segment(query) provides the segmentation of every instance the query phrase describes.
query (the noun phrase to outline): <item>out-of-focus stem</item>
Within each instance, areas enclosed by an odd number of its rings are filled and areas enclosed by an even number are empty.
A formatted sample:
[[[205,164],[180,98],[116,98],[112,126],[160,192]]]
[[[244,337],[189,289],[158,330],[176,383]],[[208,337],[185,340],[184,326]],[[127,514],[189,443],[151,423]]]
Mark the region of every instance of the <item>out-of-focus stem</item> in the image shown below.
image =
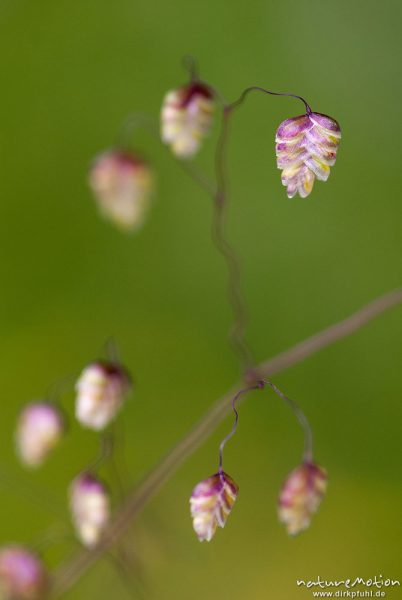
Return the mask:
[[[304,447],[303,460],[306,462],[311,462],[313,457],[313,438],[311,426],[305,414],[298,404],[283,393],[274,383],[267,379],[263,379],[263,383],[268,386],[283,400],[287,403],[296,417],[304,433]]]
[[[153,139],[159,142],[160,140],[158,121],[155,117],[146,113],[133,113],[125,119],[118,133],[116,141],[116,146],[128,151],[132,150],[132,139],[134,132],[138,129],[146,129]],[[214,197],[215,191],[215,186],[209,180],[204,173],[193,164],[176,158],[175,161],[189,177],[209,195]],[[169,156],[173,156],[169,150]]]
[[[241,289],[241,280],[238,259],[234,250],[227,240],[225,232],[225,221],[228,192],[226,166],[226,153],[229,130],[229,118],[232,111],[224,104],[222,112],[221,128],[215,155],[215,167],[217,187],[214,199],[214,208],[212,230],[212,238],[215,246],[226,262],[228,273],[228,297],[233,310],[234,318],[233,325],[230,332],[230,338],[233,349],[239,359],[243,375],[252,368],[254,362],[249,348],[245,340],[245,333],[247,322],[247,315]]]

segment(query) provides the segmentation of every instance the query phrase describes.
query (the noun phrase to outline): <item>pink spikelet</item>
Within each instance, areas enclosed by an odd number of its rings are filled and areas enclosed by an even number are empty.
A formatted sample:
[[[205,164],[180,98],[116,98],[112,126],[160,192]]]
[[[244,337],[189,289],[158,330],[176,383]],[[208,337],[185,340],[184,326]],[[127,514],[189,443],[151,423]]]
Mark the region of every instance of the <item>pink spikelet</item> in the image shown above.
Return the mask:
[[[223,528],[231,511],[238,494],[238,487],[228,474],[221,471],[202,481],[194,488],[190,499],[191,515],[193,519],[193,527],[200,541],[210,541],[214,535],[218,526]]]
[[[0,548],[0,598],[4,600],[43,600],[48,596],[49,586],[49,581],[47,573],[41,560],[29,550],[21,546],[13,545]]]
[[[32,467],[37,467],[42,464],[54,447],[56,447],[62,438],[65,428],[64,420],[61,411],[54,405],[45,401],[36,401],[28,404],[19,415],[15,437],[17,453],[21,461],[25,466]]]
[[[278,512],[279,520],[286,525],[287,531],[290,535],[295,535],[309,527],[312,515],[317,511],[326,490],[327,484],[327,478],[326,471],[318,465],[309,462],[301,465],[292,471],[285,481],[281,490],[279,499]]]
[[[70,506],[73,522],[77,536],[83,545],[90,548],[97,544],[109,522],[111,511],[109,494],[104,484],[97,478],[90,473],[84,472],[75,478],[70,487]]]
[[[77,393],[75,409],[76,417],[82,426],[99,431],[107,427],[116,416],[123,405],[126,397],[130,391],[131,387],[131,381],[128,372],[121,366],[109,361],[97,361],[87,366],[81,374],[76,384],[76,389]]]
[[[287,119],[279,127],[276,133],[276,147],[277,165],[282,171],[282,184],[287,187],[287,194],[290,199],[298,193],[300,197],[305,198],[311,193],[315,179],[326,181],[330,173],[330,167],[335,164],[337,152],[341,137],[341,130],[337,121],[328,116],[319,113],[311,112],[311,113]]]
[[[164,143],[169,145],[173,153],[178,157],[183,159],[190,158],[198,152],[202,141],[211,128],[214,108],[213,95],[212,90],[206,85],[200,82],[193,82],[189,84],[168,92],[164,98],[161,113],[161,136]]]
[[[144,222],[150,206],[153,189],[153,176],[149,165],[142,158],[127,151],[117,149],[104,152],[93,161],[89,175],[89,183],[100,211],[104,218],[111,222],[122,230],[133,231],[140,229]]]

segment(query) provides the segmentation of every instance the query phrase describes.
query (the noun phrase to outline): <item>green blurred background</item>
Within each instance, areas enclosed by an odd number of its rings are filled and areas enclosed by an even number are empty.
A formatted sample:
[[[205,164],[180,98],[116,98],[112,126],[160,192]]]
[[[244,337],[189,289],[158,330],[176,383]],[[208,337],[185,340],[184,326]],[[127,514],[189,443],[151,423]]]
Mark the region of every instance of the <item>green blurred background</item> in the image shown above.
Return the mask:
[[[199,59],[203,76],[232,100],[249,84],[303,94],[315,109],[339,119],[344,134],[338,159],[327,184],[317,183],[309,200],[287,200],[275,163],[273,133],[283,119],[301,113],[301,105],[293,99],[252,96],[233,119],[230,148],[231,201],[228,230],[240,256],[244,290],[250,313],[248,337],[258,359],[267,358],[347,315],[376,296],[401,284],[400,122],[402,97],[400,23],[402,8],[398,0],[372,1],[183,1],[121,0],[49,1],[0,0],[1,113],[0,128],[1,349],[2,416],[0,422],[1,466],[1,541],[37,542],[44,532],[62,531],[68,481],[97,454],[96,436],[72,424],[69,437],[38,474],[25,473],[15,460],[12,439],[16,415],[25,401],[43,396],[50,384],[76,372],[101,353],[106,338],[114,335],[137,386],[118,426],[124,426],[129,486],[139,479],[238,376],[238,366],[226,341],[232,315],[226,301],[226,271],[210,240],[211,203],[158,144],[142,131],[135,142],[154,163],[158,174],[158,195],[146,227],[137,235],[124,235],[100,219],[85,182],[90,158],[112,144],[121,121],[129,112],[146,110],[157,115],[165,91],[185,81],[180,58],[189,51]],[[330,471],[329,493],[309,530],[295,540],[287,537],[276,516],[276,496],[282,479],[300,460],[302,439],[295,419],[272,393],[253,396],[242,406],[238,436],[227,446],[226,469],[240,485],[240,496],[227,527],[209,544],[199,544],[192,530],[187,501],[193,485],[216,469],[218,442],[231,426],[230,417],[167,484],[128,533],[129,549],[136,558],[137,596],[152,600],[247,599],[298,600],[312,595],[296,588],[296,579],[384,576],[400,579],[402,368],[400,307],[376,320],[358,333],[275,378],[276,382],[303,406],[314,427],[317,460]],[[130,598],[123,582],[106,559],[87,574],[65,598]],[[72,541],[55,540],[55,546],[47,548],[46,557],[52,565],[75,550]],[[199,162],[211,171],[216,130],[201,152]],[[72,391],[62,397],[71,415]],[[395,589],[388,598],[402,597]]]

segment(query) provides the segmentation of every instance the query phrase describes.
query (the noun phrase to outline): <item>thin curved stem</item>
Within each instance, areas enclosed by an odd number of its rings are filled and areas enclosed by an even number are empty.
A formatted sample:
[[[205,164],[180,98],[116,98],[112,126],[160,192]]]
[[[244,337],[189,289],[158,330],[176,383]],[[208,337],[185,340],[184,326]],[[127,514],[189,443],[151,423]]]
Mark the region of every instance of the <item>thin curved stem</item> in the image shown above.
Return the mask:
[[[121,419],[113,423],[111,429],[114,441],[113,453],[111,454],[109,463],[110,475],[114,480],[116,487],[118,501],[121,502],[125,497],[129,484],[130,479],[126,459],[126,450],[125,446],[126,438],[124,423]]]
[[[232,110],[236,108],[242,104],[246,98],[251,92],[256,91],[270,95],[277,96],[287,97],[291,97],[299,100],[303,102],[305,106],[307,114],[309,115],[312,113],[312,109],[306,100],[301,96],[291,93],[274,92],[258,86],[250,86],[244,90],[238,99],[228,105],[228,110]]]
[[[213,197],[216,192],[215,186],[199,168],[193,163],[177,159],[175,161],[189,177],[205,191],[208,195]]]
[[[287,403],[296,417],[304,433],[304,447],[303,460],[306,462],[311,462],[313,457],[313,436],[310,424],[305,414],[298,404],[283,393],[274,383],[267,379],[262,380],[267,385],[283,400]]]
[[[213,404],[194,427],[182,438],[132,491],[120,508],[104,537],[97,546],[90,551],[82,551],[56,571],[53,581],[53,595],[58,598],[72,587],[87,570],[124,535],[129,526],[142,510],[177,470],[201,445],[209,437],[230,411],[233,398],[240,386],[234,388]],[[275,357],[256,366],[256,376],[261,379],[270,377],[302,361],[322,349],[352,334],[378,316],[395,307],[402,304],[402,287],[374,300],[347,318],[330,326]]]
[[[145,128],[151,135],[159,140],[159,134],[156,120],[153,116],[146,113],[132,113],[127,116],[120,127],[116,140],[116,146],[130,151],[132,145],[130,141],[135,130]]]
[[[108,361],[114,364],[121,364],[121,355],[119,346],[114,336],[110,336],[104,343],[104,353]]]
[[[249,392],[253,390],[260,389],[261,385],[253,385],[238,391],[233,398],[232,403],[232,409],[235,415],[235,420],[231,430],[229,433],[222,441],[219,448],[219,472],[221,473],[223,470],[223,451],[226,444],[233,436],[237,429],[239,416],[238,412],[236,408],[236,403],[240,396]]]
[[[129,596],[134,599],[143,598],[143,596],[139,591],[138,587],[138,583],[135,578],[132,570],[126,562],[125,557],[118,554],[108,553],[107,557],[121,579]]]
[[[182,61],[182,65],[189,75],[191,82],[196,82],[199,78],[199,65],[197,60],[192,54],[188,54],[183,57]]]
[[[132,146],[131,138],[135,130],[145,128],[154,140],[160,142],[160,136],[158,126],[158,122],[156,118],[146,113],[131,113],[124,121],[117,136],[116,145],[126,150],[130,150]],[[214,197],[215,191],[215,187],[208,179],[203,172],[194,165],[185,161],[180,160],[176,158],[175,161],[189,177],[209,195]],[[168,155],[172,156],[171,151]]]
[[[76,538],[70,530],[65,527],[63,522],[62,527],[58,526],[58,530],[54,526],[47,531],[39,538],[28,544],[29,548],[38,554],[43,555],[48,549],[58,545],[69,543],[73,544],[75,547],[79,547],[79,545]]]
[[[48,387],[45,394],[45,399],[50,403],[61,409],[60,402],[60,398],[72,385],[76,379],[78,373],[71,373],[71,374],[52,382]]]
[[[243,374],[250,370],[254,362],[249,348],[245,340],[245,332],[247,324],[247,315],[240,285],[241,278],[237,255],[227,240],[225,233],[225,211],[227,203],[226,150],[229,131],[229,120],[230,112],[224,107],[222,113],[221,129],[215,156],[215,167],[217,187],[214,199],[214,208],[212,228],[212,239],[217,250],[223,257],[226,263],[228,271],[228,291],[229,301],[232,307],[234,316],[234,322],[229,335],[233,349],[239,359]]]
[[[53,515],[56,519],[65,520],[65,509],[64,504],[53,492],[51,488],[44,488],[43,484],[39,487],[35,481],[26,475],[20,477],[10,472],[8,466],[4,463],[0,463],[0,489],[3,488],[8,492],[14,492],[27,501],[27,505],[31,507],[35,505],[44,512]]]
[[[105,462],[113,456],[115,441],[114,436],[112,432],[101,433],[100,442],[100,446],[99,451],[97,457],[83,470],[90,472],[95,471]]]

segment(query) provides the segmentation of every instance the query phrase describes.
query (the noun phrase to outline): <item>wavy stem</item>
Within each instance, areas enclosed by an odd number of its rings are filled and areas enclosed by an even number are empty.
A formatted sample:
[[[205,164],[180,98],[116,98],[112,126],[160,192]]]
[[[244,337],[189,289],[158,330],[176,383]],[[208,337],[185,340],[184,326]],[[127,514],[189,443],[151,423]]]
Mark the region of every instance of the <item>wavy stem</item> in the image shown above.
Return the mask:
[[[242,395],[246,394],[251,391],[259,389],[264,386],[257,384],[252,386],[247,387],[238,391],[233,398],[231,405],[233,411],[235,415],[235,420],[231,430],[225,437],[222,441],[219,448],[219,473],[223,472],[223,451],[226,444],[233,436],[236,432],[238,424],[239,415],[236,406],[237,401]]]
[[[226,166],[226,153],[229,130],[229,117],[231,113],[224,105],[222,112],[221,129],[215,155],[216,191],[214,198],[214,207],[212,229],[212,240],[217,250],[225,260],[228,272],[228,298],[233,310],[234,320],[229,335],[232,347],[239,360],[243,375],[252,368],[254,362],[249,348],[245,340],[245,333],[247,322],[247,314],[241,290],[241,281],[240,270],[237,256],[233,248],[227,240],[225,230],[225,222],[228,192]]]
[[[244,90],[238,99],[228,105],[228,109],[232,110],[236,108],[242,104],[246,98],[251,92],[256,91],[266,94],[276,96],[287,97],[291,97],[299,100],[303,102],[305,106],[307,114],[311,114],[312,110],[310,106],[306,100],[301,96],[292,93],[288,93],[276,92],[268,90],[259,86],[250,86]]]
[[[313,438],[311,426],[305,414],[298,404],[283,393],[274,383],[267,379],[263,379],[263,383],[268,386],[289,406],[296,417],[303,431],[304,437],[304,447],[303,460],[306,462],[311,462],[313,457]]]

